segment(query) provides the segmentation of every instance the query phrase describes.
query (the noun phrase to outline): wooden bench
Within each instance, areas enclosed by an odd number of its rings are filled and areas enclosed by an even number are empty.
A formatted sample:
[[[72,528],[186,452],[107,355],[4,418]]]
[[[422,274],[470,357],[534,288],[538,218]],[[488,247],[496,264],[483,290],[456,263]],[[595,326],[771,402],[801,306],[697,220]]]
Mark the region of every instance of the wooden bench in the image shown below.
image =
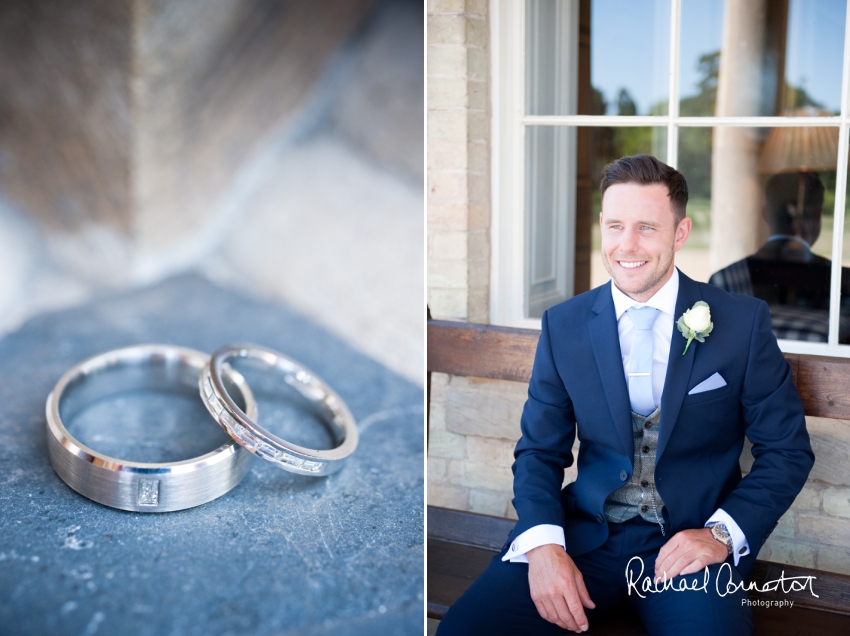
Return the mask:
[[[440,619],[485,568],[492,557],[498,553],[514,524],[512,520],[428,506],[427,605],[429,618]],[[430,374],[434,372],[491,379],[529,382],[539,331],[428,320],[428,389],[430,402]],[[792,607],[753,607],[756,633],[774,636],[821,634],[850,634],[850,576],[757,560],[749,579],[763,589],[765,583],[781,577],[812,576],[816,597],[808,592],[750,592],[750,599],[795,601]],[[850,360],[817,356],[786,354],[807,415],[850,420]],[[594,622],[589,633],[616,636],[636,636],[645,634],[639,620],[629,609]]]

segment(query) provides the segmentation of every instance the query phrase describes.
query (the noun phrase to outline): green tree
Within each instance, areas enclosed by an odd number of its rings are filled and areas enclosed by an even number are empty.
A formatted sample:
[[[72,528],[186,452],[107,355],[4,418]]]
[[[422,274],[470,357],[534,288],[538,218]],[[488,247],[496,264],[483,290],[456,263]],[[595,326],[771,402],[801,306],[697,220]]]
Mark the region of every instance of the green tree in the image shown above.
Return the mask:
[[[795,109],[807,107],[811,107],[821,109],[825,108],[823,104],[814,100],[803,87],[796,87],[786,82],[786,96],[785,107],[788,109]]]
[[[691,196],[709,198],[711,190],[711,162],[712,128],[682,128],[679,132],[679,164],[678,168],[687,179]],[[713,116],[715,112],[720,60],[720,50],[701,55],[696,65],[701,77],[696,84],[697,92],[693,95],[680,100],[680,115],[685,116]]]
[[[607,111],[607,102],[603,92],[595,87],[592,87],[592,106],[591,115],[605,115]]]
[[[700,78],[696,85],[697,91],[694,95],[684,98],[680,102],[680,116],[714,116],[719,74],[720,50],[700,56],[697,63],[697,69],[700,74]]]
[[[618,95],[617,102],[618,115],[623,116],[633,116],[637,115],[637,108],[635,102],[629,93],[626,88],[621,88]]]

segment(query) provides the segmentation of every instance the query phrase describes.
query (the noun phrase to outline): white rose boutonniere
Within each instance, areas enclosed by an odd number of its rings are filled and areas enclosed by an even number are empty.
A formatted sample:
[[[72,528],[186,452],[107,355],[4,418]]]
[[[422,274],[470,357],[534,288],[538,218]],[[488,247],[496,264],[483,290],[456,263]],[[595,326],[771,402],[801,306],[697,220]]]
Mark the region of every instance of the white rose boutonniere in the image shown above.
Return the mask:
[[[695,339],[702,343],[712,330],[714,325],[712,324],[709,305],[703,301],[698,301],[678,319],[677,326],[683,336],[687,339],[687,343],[682,355],[686,353],[691,343]]]

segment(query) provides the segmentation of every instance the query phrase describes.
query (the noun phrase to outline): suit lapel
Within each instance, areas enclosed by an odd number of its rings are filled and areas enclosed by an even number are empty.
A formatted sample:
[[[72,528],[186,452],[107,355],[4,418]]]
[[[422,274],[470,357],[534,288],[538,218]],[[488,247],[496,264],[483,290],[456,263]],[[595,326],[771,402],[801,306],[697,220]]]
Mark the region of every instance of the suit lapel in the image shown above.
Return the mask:
[[[587,323],[590,339],[609,409],[619,437],[626,455],[632,458],[633,450],[633,438],[628,391],[625,379],[614,305],[609,286],[605,286],[600,289],[592,309],[596,315]]]
[[[696,341],[692,342],[686,354],[682,355],[686,341],[681,335],[675,323],[684,312],[692,307],[695,302],[702,300],[698,284],[679,271],[679,287],[666,377],[661,400],[661,414],[659,440],[656,463],[660,458],[670,438],[689,384],[694,358],[699,347]]]

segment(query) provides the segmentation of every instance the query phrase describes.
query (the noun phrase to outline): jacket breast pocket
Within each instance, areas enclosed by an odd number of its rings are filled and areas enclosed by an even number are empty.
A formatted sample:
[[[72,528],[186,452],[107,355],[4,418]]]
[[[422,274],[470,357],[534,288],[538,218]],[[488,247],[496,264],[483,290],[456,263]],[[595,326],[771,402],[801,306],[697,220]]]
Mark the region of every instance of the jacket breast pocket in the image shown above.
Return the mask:
[[[728,384],[719,388],[701,392],[696,394],[691,394],[685,395],[682,405],[683,408],[694,404],[701,404],[715,400],[719,400],[730,395],[732,391],[732,385]]]

